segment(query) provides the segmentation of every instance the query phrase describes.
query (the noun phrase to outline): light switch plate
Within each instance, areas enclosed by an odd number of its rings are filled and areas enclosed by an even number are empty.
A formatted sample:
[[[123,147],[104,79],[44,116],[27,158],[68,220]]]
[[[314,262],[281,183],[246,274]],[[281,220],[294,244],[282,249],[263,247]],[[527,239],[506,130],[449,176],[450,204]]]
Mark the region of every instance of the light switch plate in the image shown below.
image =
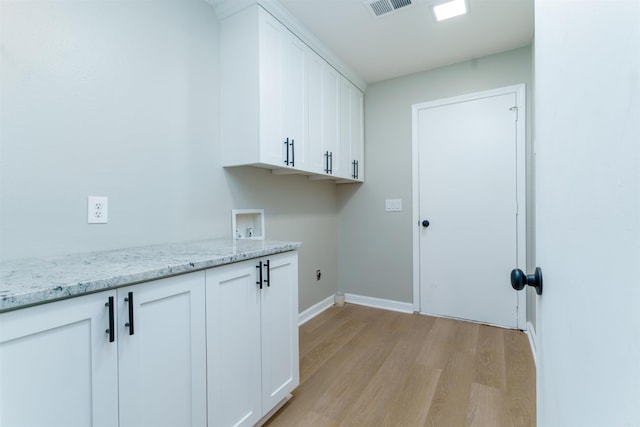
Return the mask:
[[[385,211],[390,212],[395,212],[402,211],[402,200],[400,199],[386,199],[385,202]]]

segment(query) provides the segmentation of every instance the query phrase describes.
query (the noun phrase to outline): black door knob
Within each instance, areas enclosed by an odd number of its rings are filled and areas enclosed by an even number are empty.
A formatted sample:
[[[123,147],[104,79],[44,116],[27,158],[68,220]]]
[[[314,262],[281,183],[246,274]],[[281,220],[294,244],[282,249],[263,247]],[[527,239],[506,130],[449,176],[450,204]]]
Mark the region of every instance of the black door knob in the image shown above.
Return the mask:
[[[421,223],[424,228],[425,228],[429,227],[430,223],[428,220],[423,220],[422,223]]]
[[[543,285],[542,272],[540,267],[536,267],[534,275],[526,275],[522,270],[518,269],[512,270],[511,275],[511,284],[514,290],[521,290],[527,285],[531,286],[535,288],[538,295],[542,295]]]

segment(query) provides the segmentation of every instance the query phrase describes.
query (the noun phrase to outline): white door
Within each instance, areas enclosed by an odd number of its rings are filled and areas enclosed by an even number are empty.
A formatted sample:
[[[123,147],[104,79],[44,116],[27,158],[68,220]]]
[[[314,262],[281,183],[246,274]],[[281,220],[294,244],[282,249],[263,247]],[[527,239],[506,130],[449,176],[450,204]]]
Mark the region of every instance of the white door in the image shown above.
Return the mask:
[[[195,272],[178,276],[118,289],[118,324],[119,398],[120,426],[151,427],[168,426],[206,426],[206,369],[204,272]],[[133,301],[131,313],[128,305]]]
[[[508,281],[510,270],[519,265],[524,269],[524,190],[520,184],[524,181],[524,162],[518,166],[518,156],[524,152],[524,137],[518,137],[518,120],[524,120],[523,86],[520,86],[414,106],[419,156],[419,230],[420,311],[427,314],[464,319],[513,328],[524,327],[524,297],[511,289]],[[522,198],[519,218],[518,198]],[[429,225],[422,225],[422,221],[429,221]]]
[[[543,294],[537,298],[537,382],[538,426],[639,426],[640,422],[640,290],[638,278],[640,257],[640,2],[634,1],[562,2],[537,1],[535,9],[536,139],[536,264],[542,268],[544,283]]]

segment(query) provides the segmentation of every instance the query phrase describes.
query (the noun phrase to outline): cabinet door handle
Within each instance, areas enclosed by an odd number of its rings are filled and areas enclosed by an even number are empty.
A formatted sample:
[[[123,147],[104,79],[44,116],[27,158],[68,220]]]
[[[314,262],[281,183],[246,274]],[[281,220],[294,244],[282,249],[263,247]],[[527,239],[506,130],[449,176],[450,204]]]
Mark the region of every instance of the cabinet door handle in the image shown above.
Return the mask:
[[[329,153],[327,150],[324,155],[325,159],[325,170],[324,168],[325,173],[329,173]]]
[[[289,165],[289,138],[286,138],[286,140],[284,142],[286,152],[285,165]]]
[[[259,273],[258,272],[259,277],[258,281],[255,283],[259,285],[259,289],[262,289],[263,287],[262,285],[263,281],[263,274],[262,270],[263,264],[261,260],[258,265],[255,267],[258,269]]]
[[[266,278],[264,281],[264,283],[268,286],[266,287],[270,287],[270,260],[267,260],[264,264],[265,269],[266,267]]]
[[[108,307],[109,319],[109,325],[108,329],[106,329],[105,333],[109,334],[109,342],[115,342],[115,330],[114,307],[114,297],[112,296],[108,298],[108,302],[104,305]]]
[[[295,167],[295,152],[294,139],[291,139],[291,151],[292,155],[290,165],[293,167]]]
[[[124,298],[124,302],[128,302],[128,315],[129,321],[124,326],[129,328],[129,335],[134,335],[134,313],[133,296],[133,292],[128,292],[128,296]]]
[[[330,151],[329,156],[330,162],[329,173],[332,174],[333,174],[333,153],[331,152]]]
[[[353,160],[352,163],[352,178],[356,179],[357,178],[356,167],[356,160]]]

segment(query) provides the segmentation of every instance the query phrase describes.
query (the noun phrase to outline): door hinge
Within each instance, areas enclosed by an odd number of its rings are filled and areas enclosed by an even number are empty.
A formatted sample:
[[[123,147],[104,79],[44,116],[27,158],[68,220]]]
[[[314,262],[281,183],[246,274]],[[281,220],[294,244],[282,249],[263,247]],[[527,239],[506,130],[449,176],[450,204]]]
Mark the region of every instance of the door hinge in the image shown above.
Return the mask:
[[[517,106],[514,106],[510,108],[509,111],[515,111],[516,115],[515,113],[515,121],[518,121],[518,112],[519,110]]]

